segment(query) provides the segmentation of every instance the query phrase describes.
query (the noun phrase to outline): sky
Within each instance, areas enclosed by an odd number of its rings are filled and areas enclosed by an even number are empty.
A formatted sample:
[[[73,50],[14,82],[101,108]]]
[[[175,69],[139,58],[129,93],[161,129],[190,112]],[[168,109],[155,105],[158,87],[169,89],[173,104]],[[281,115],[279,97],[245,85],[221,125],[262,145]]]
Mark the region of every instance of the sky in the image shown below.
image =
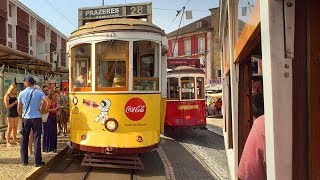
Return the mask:
[[[186,20],[185,15],[181,23],[181,27],[207,16],[211,14],[210,13],[209,8],[219,7],[219,0],[154,0],[150,1],[146,0],[105,0],[105,5],[110,5],[130,3],[152,2],[152,20],[154,24],[165,30],[166,33],[169,33],[177,29],[178,29],[181,16],[180,14],[176,19],[177,10],[181,10],[183,6],[187,3],[185,7],[186,11],[192,10],[193,20]],[[76,30],[78,26],[78,8],[87,7],[98,6],[102,6],[102,0],[18,0],[30,9],[41,17],[58,30],[68,37],[70,33]]]

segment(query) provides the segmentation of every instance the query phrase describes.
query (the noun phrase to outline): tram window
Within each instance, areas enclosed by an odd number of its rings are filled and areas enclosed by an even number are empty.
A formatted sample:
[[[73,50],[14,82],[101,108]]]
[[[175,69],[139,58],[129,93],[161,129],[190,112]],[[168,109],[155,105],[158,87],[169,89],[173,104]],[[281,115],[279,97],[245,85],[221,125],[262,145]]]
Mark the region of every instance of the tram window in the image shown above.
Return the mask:
[[[204,78],[200,77],[197,77],[197,98],[199,99],[203,99],[205,98],[204,91]]]
[[[127,88],[127,75],[128,53],[128,42],[111,40],[113,41],[107,41],[96,44],[96,50],[97,68],[98,76],[97,80],[98,88]],[[113,89],[116,90],[118,89]]]
[[[168,86],[167,84],[168,90],[168,99],[179,99],[179,85],[178,78],[168,78],[167,80]]]
[[[158,66],[159,60],[159,46],[157,43],[149,41],[136,41],[134,42],[133,51],[133,90],[158,90],[159,88],[159,75],[158,70],[159,64]]]
[[[193,77],[184,77],[182,78],[181,79],[181,99],[194,99],[195,97],[195,78]]]
[[[73,65],[72,70],[72,74],[73,84],[74,88],[91,87],[91,70],[90,72],[91,66],[90,60],[91,58],[91,45],[89,44],[82,44],[72,48],[71,52],[72,54],[72,63]]]

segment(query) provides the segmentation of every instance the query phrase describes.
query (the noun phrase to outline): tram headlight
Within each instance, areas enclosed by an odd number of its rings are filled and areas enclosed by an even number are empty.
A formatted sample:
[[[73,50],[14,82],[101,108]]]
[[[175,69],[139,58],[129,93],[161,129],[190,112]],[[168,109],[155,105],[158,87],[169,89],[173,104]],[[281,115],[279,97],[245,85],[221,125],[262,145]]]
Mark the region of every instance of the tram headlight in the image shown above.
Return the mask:
[[[105,127],[108,131],[112,132],[116,130],[118,127],[118,122],[113,118],[109,118],[105,123]]]
[[[74,105],[77,105],[78,103],[78,98],[77,97],[73,97],[72,101]]]

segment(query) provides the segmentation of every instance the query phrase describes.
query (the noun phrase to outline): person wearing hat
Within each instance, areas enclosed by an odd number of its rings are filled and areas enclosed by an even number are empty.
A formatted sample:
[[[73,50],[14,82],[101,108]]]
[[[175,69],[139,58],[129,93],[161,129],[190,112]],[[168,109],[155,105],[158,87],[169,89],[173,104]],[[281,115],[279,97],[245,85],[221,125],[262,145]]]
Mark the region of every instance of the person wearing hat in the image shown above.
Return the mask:
[[[37,167],[44,165],[44,162],[42,162],[41,149],[41,144],[42,122],[42,117],[40,111],[41,100],[44,100],[47,104],[45,108],[48,112],[50,101],[41,90],[34,88],[35,82],[34,77],[28,76],[24,80],[24,85],[26,88],[19,94],[18,99],[18,112],[22,119],[22,131],[21,148],[20,152],[21,156],[22,165],[28,165],[28,146],[30,130],[33,130],[34,141],[34,145],[35,165]]]

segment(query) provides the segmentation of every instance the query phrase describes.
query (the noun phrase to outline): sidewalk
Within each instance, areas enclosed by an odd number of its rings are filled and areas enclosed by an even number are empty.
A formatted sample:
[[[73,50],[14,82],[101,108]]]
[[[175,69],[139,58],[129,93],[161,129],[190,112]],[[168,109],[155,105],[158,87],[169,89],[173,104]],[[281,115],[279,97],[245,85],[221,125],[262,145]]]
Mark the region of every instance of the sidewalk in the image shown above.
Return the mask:
[[[208,130],[217,134],[221,136],[223,136],[223,127],[224,121],[223,123],[223,118],[206,118],[207,124],[207,126],[206,126]]]
[[[21,166],[20,155],[20,146],[19,144],[11,147],[6,147],[5,140],[0,139],[0,144],[0,179],[3,180],[11,179],[12,180],[16,180],[25,179],[25,177],[29,172],[34,171],[34,170],[40,168],[38,167],[34,167],[34,156],[29,157],[29,165],[25,166]],[[58,136],[58,149],[56,153],[51,152],[49,153],[42,153],[42,157],[44,162],[46,162],[46,163],[51,159],[59,152],[66,147],[66,142],[70,140],[68,136],[64,137]],[[19,140],[20,138],[21,134],[18,138]]]

